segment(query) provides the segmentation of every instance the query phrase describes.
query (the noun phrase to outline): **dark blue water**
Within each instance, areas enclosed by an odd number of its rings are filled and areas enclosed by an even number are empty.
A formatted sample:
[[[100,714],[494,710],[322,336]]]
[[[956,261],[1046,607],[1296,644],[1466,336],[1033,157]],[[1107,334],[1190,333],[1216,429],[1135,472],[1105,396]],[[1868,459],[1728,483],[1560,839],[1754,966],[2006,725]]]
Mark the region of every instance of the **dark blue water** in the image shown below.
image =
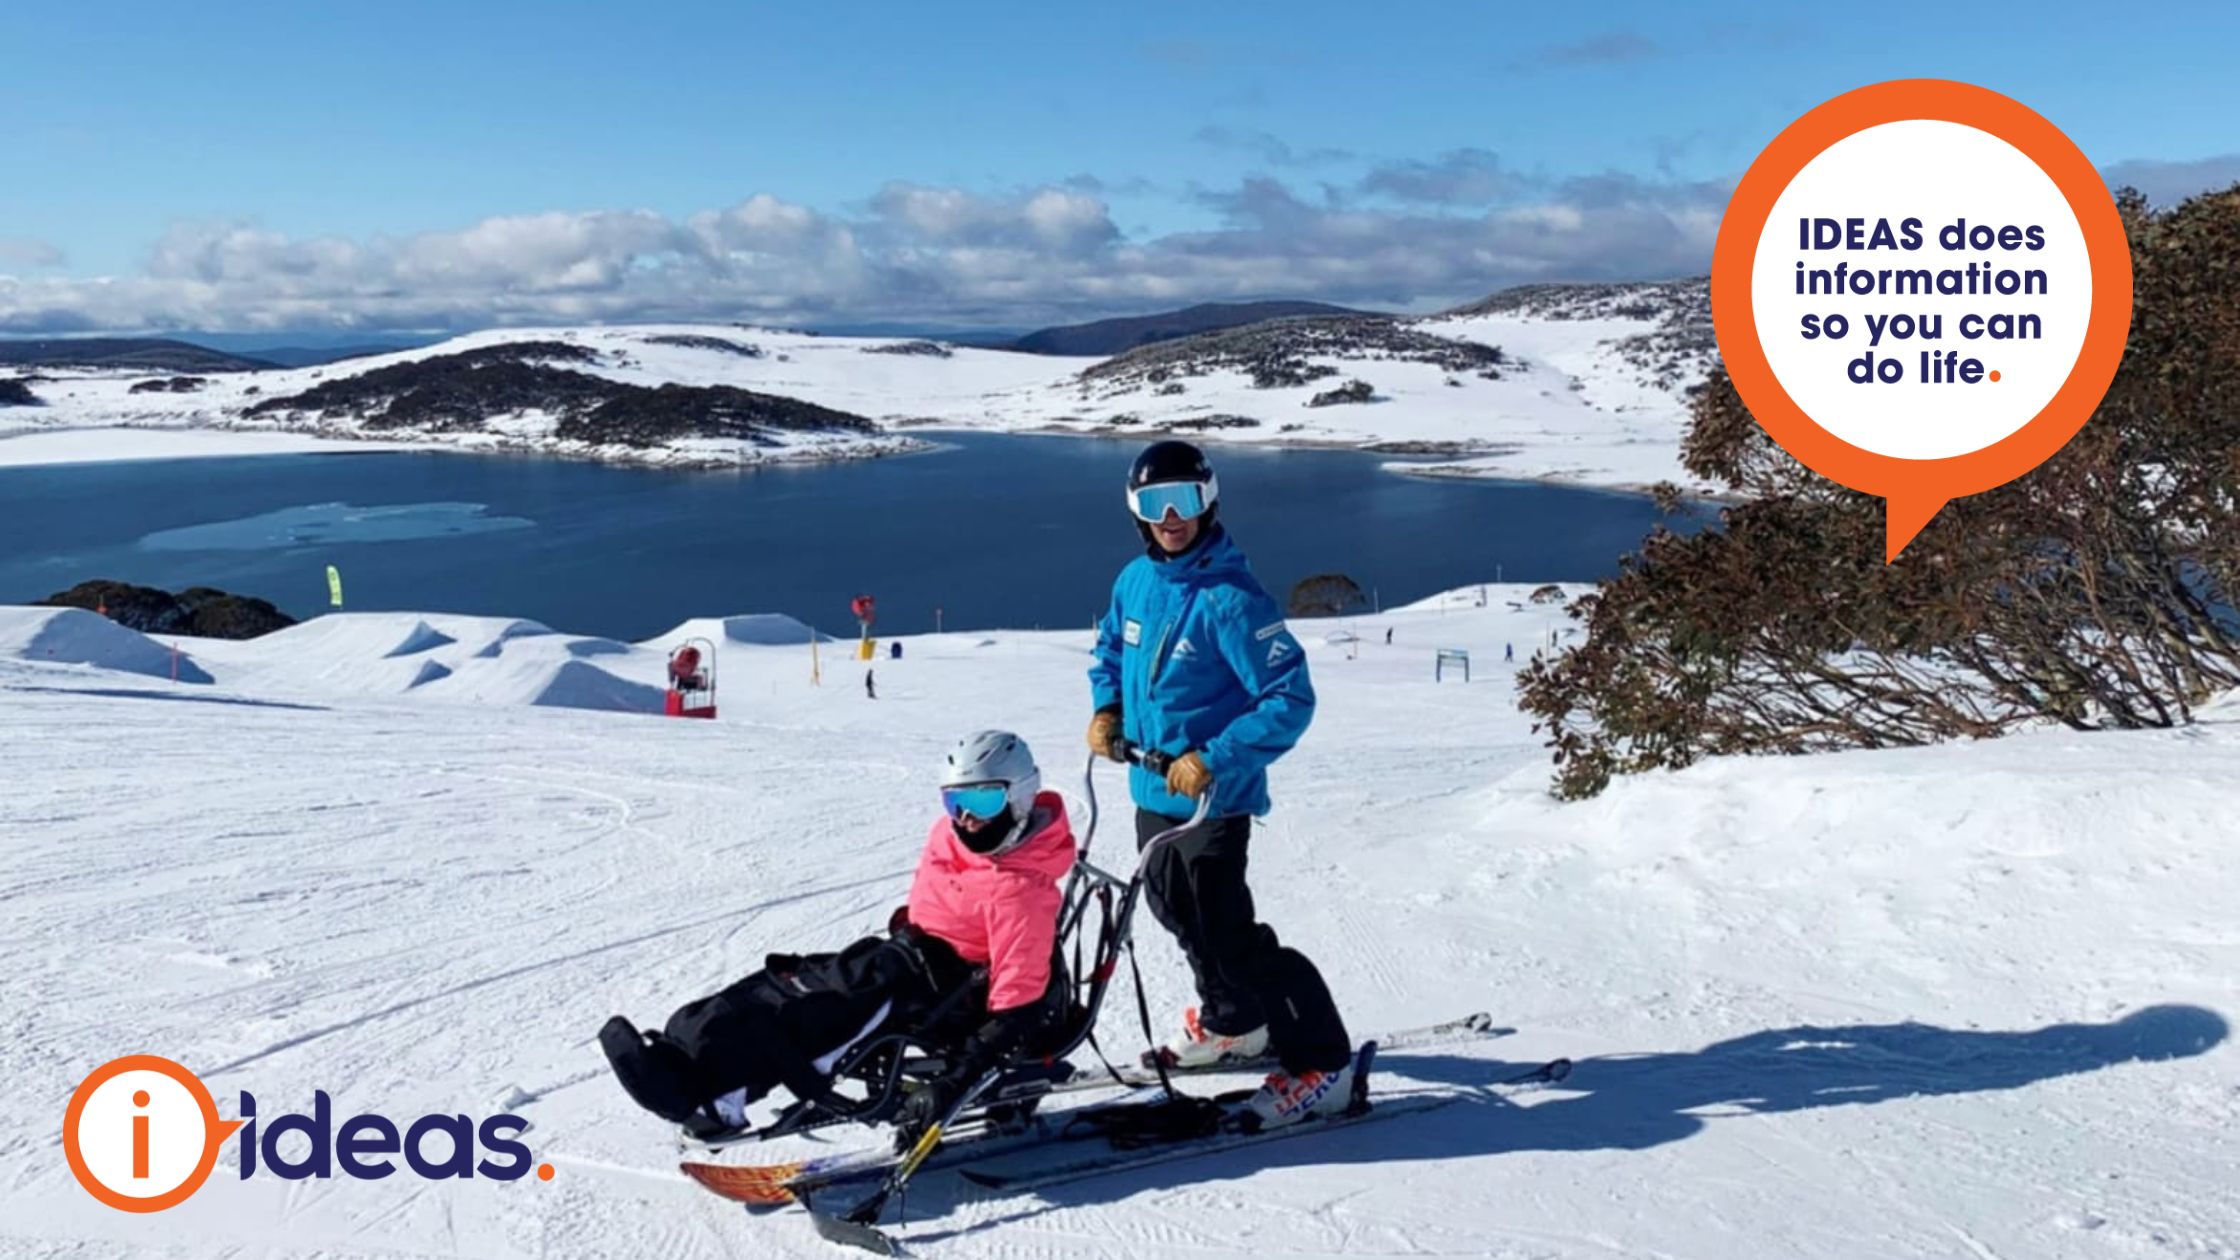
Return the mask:
[[[877,596],[880,631],[930,631],[941,607],[946,628],[1088,626],[1105,606],[1113,573],[1141,548],[1120,488],[1138,444],[1069,438],[955,435],[939,454],[794,469],[689,474],[536,458],[404,453],[274,456],[0,470],[0,603],[25,603],[95,577],[175,589],[198,584],[269,599],[300,618],[327,608],[326,565],[340,568],[351,610],[426,610],[527,616],[569,631],[642,639],[693,615],[782,611],[839,632],[853,629],[847,601],[859,591]],[[1584,580],[1610,573],[1657,517],[1643,497],[1530,484],[1428,480],[1380,472],[1381,457],[1348,452],[1217,449],[1223,516],[1278,599],[1301,577],[1344,572],[1390,606],[1470,582]]]

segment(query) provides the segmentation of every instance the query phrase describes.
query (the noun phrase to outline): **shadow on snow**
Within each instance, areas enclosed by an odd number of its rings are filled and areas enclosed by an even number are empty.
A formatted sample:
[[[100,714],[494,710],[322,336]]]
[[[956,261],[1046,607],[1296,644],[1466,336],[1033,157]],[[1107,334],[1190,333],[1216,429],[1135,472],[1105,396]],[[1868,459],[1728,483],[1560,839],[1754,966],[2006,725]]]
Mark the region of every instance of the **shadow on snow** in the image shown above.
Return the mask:
[[[1691,1051],[1582,1058],[1569,1078],[1529,1106],[1504,1105],[1489,1087],[1534,1065],[1455,1056],[1396,1053],[1380,1059],[1381,1075],[1464,1095],[1465,1101],[1427,1114],[1364,1124],[1329,1142],[1309,1137],[1235,1149],[1040,1189],[1036,1208],[944,1233],[912,1234],[914,1243],[966,1234],[1049,1210],[1114,1202],[1148,1189],[1242,1177],[1270,1167],[1400,1163],[1530,1151],[1641,1150],[1689,1138],[1718,1120],[1823,1107],[1867,1105],[1893,1099],[2000,1091],[2127,1063],[2164,1061],[2200,1055],[2227,1039],[2226,1018],[2201,1006],[2163,1005],[2137,1010],[2110,1024],[2063,1023],[2027,1031],[1956,1030],[1915,1023],[1787,1028],[1758,1032]],[[973,1194],[961,1183],[945,1178],[912,1190],[912,1216],[938,1216]],[[1494,1115],[1480,1109],[1488,1101],[1501,1108]],[[1426,1091],[1400,1086],[1397,1096]]]

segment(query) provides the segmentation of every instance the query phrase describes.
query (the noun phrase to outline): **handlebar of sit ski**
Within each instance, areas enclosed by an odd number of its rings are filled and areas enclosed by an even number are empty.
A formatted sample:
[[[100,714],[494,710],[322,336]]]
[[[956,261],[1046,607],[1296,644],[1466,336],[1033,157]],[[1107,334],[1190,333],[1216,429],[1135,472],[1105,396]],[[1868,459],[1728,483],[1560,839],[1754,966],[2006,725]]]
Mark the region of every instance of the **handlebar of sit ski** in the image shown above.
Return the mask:
[[[1145,750],[1122,738],[1113,740],[1113,751],[1126,761],[1139,765],[1156,775],[1165,775],[1177,757],[1155,750]],[[1211,785],[1196,800],[1194,809],[1189,819],[1154,837],[1142,847],[1145,852],[1204,822],[1209,813],[1213,797]]]
[[[1165,775],[1175,760],[1174,756],[1154,749],[1146,750],[1123,738],[1115,738],[1110,745],[1116,760],[1140,765],[1155,775]],[[1211,785],[1197,800],[1193,812],[1187,821],[1179,823],[1147,841],[1139,848],[1139,857],[1184,832],[1203,823],[1209,814],[1213,798]],[[1094,768],[1101,755],[1091,751],[1083,781],[1090,813],[1078,856],[1085,862],[1094,839],[1099,815],[1099,805],[1096,793]]]
[[[1118,759],[1142,766],[1154,774],[1166,775],[1174,759],[1171,755],[1154,749],[1148,750],[1140,748],[1124,738],[1114,738],[1112,748]]]

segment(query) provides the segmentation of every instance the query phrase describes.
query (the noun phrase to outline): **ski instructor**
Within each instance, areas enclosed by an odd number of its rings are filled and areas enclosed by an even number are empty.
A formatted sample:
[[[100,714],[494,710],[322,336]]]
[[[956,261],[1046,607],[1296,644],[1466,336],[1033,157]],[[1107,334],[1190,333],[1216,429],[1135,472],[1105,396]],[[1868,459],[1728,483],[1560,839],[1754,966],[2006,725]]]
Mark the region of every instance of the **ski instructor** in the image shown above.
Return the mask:
[[[1305,658],[1274,600],[1252,575],[1243,553],[1218,520],[1218,483],[1200,449],[1171,439],[1146,447],[1129,470],[1126,496],[1147,550],[1121,570],[1098,632],[1090,677],[1095,713],[1087,733],[1092,752],[1117,760],[1116,739],[1174,758],[1163,779],[1140,766],[1130,767],[1139,845],[1192,816],[1195,798],[1213,792],[1206,822],[1169,843],[1145,871],[1149,903],[1157,919],[1178,937],[1193,971],[1202,1006],[1186,1010],[1182,1034],[1153,1053],[1175,1066],[1197,1067],[1273,1053],[1280,1065],[1249,1103],[1267,1128],[1344,1110],[1352,1093],[1353,1047],[1323,979],[1313,964],[1258,920],[1245,875],[1253,817],[1269,810],[1265,769],[1299,740],[1312,719],[1315,700]]]

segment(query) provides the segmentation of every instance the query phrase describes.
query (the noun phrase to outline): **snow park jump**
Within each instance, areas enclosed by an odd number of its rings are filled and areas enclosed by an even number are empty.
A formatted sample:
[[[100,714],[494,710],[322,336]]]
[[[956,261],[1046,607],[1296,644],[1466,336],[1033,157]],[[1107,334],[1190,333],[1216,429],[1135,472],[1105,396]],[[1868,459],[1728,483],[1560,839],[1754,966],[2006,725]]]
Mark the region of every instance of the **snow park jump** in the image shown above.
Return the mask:
[[[2240,10],[2206,4],[2107,14],[2016,3],[1777,25],[1736,5],[1384,7],[1109,6],[1095,24],[966,4],[846,22],[809,5],[418,15],[344,7],[126,5],[12,10],[0,347],[0,1260],[392,1258],[1102,1260],[1418,1256],[1607,1260],[2240,1260],[2240,860],[2240,170],[2229,151]],[[1885,79],[1926,63],[2000,84]]]

